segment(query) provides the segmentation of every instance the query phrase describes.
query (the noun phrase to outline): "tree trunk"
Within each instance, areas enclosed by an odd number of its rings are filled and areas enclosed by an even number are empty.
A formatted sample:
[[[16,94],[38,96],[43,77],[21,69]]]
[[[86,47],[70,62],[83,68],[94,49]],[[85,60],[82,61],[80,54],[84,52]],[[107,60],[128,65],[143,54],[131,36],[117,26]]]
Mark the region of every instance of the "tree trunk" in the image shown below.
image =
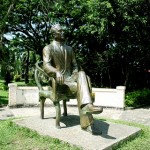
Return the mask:
[[[26,84],[29,83],[29,50],[27,50],[27,57],[26,62],[25,75],[25,82]]]

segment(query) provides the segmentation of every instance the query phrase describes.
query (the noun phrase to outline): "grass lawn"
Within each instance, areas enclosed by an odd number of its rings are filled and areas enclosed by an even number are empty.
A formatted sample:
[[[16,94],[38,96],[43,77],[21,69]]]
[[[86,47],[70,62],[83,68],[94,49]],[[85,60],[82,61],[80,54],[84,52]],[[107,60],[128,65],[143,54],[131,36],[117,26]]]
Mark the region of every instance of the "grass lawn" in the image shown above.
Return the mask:
[[[7,105],[8,103],[8,90],[5,90],[4,87],[4,81],[2,80],[0,80],[0,106],[3,105]]]
[[[26,150],[24,149],[31,150],[80,150],[76,147],[72,146],[57,139],[54,139],[47,136],[42,136],[40,135],[36,132],[26,128],[20,127],[14,123],[10,120],[6,120],[8,121],[0,121],[0,150]],[[134,123],[130,123],[123,121],[119,121],[103,118],[99,119],[104,120],[121,124],[124,124],[141,128],[143,130],[142,131],[135,139],[131,139],[126,142],[124,142],[118,146],[115,150],[150,150],[150,127],[139,124]],[[0,106],[8,103],[8,90],[4,90],[1,88],[4,81],[0,80]],[[16,84],[20,85],[26,85],[22,82]]]
[[[8,103],[8,91],[2,90],[0,90],[0,105],[7,105]]]
[[[8,121],[1,121],[0,124],[0,149],[3,150],[22,150],[26,149],[31,150],[79,150],[79,148],[72,146],[57,139],[56,139],[46,136],[39,135],[37,132],[31,130],[17,125],[10,120],[6,120]],[[139,127],[143,130],[142,131],[136,138],[128,140],[128,141],[121,144],[114,150],[149,150],[150,148],[150,127],[138,124],[125,122],[123,121],[119,121],[107,119],[104,120],[128,125]]]
[[[0,124],[0,149],[3,150],[79,150],[79,149],[61,141],[57,139],[51,138],[47,136],[42,136],[40,135],[36,132],[26,128],[22,127],[20,127],[11,121],[7,121],[9,120],[5,121],[1,121]]]

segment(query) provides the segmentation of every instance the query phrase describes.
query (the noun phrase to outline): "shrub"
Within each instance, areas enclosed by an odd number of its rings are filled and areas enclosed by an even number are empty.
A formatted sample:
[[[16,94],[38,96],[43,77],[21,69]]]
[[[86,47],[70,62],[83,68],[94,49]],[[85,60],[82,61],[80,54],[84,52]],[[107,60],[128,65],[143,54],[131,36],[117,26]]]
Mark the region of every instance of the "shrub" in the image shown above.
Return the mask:
[[[143,105],[150,105],[150,90],[148,89],[142,89],[144,90],[139,90],[127,93],[125,97],[125,103],[127,107],[139,107]]]
[[[0,83],[0,90],[7,90],[8,88],[8,86],[3,83]]]
[[[30,80],[30,82],[26,85],[29,86],[36,86],[36,84],[35,80]]]
[[[21,80],[21,75],[16,74],[14,77],[14,80],[17,82]]]

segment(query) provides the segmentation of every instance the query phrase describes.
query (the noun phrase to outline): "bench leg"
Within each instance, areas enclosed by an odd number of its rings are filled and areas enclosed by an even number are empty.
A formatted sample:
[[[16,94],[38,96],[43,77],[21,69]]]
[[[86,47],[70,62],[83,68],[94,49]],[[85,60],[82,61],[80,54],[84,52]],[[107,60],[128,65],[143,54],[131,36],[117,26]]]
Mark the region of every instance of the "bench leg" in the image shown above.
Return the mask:
[[[40,109],[41,115],[41,119],[44,119],[44,108],[45,98],[40,98]]]
[[[63,100],[63,105],[64,111],[63,116],[67,116],[67,111],[66,100]]]
[[[60,126],[60,122],[61,112],[60,103],[59,102],[55,102],[54,104],[56,111],[56,128],[60,129],[61,127]]]

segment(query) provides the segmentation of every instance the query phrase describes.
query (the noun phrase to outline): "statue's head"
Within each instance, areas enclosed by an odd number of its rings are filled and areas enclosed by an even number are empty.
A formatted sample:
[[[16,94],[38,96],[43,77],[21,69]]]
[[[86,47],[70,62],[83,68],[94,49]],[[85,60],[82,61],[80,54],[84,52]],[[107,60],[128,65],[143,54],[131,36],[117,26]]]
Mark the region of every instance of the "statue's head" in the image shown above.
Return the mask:
[[[56,40],[60,41],[64,40],[64,31],[62,27],[61,28],[60,24],[56,24],[52,26],[50,31],[51,31],[52,34],[55,39]]]

